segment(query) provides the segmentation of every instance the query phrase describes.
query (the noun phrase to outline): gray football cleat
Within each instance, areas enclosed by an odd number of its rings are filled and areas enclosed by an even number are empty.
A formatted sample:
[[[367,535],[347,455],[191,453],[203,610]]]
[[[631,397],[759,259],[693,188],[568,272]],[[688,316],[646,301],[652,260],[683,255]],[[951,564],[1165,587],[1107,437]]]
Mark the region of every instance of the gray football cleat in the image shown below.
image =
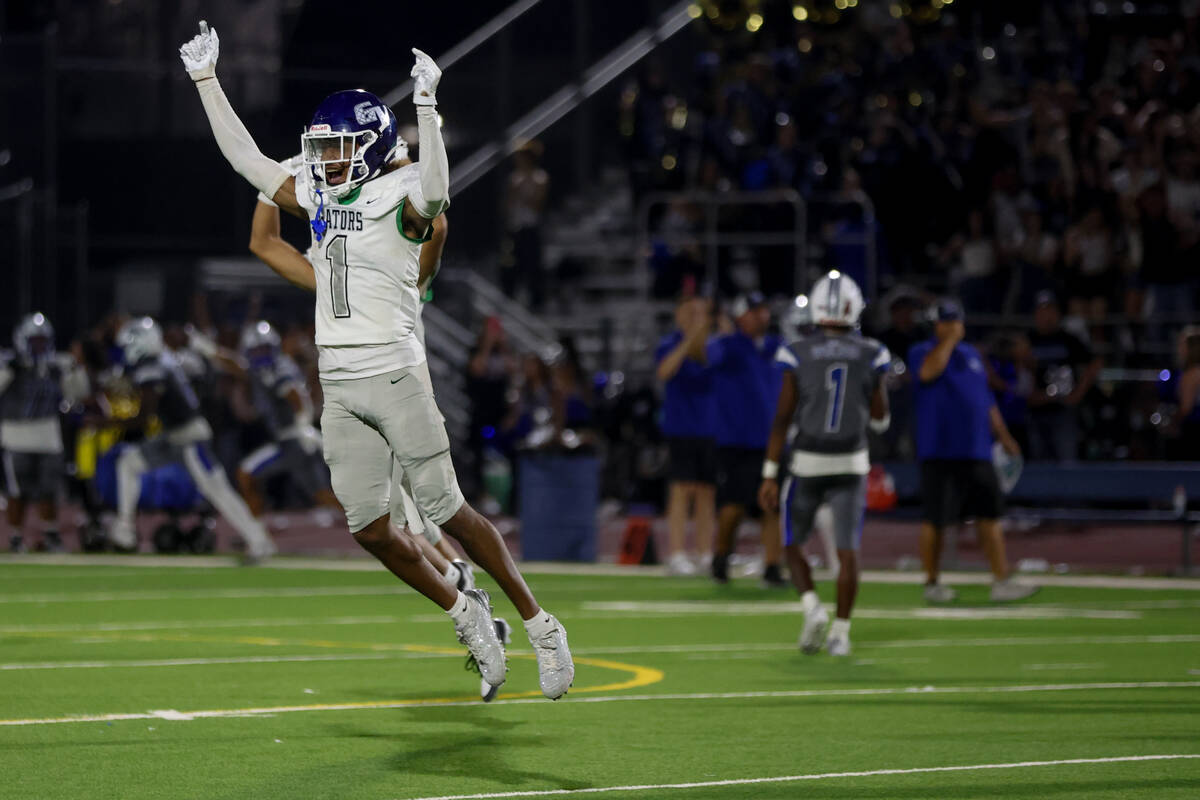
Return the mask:
[[[478,665],[483,680],[491,686],[498,687],[504,683],[506,671],[504,648],[497,636],[496,627],[492,620],[490,598],[486,591],[481,589],[472,589],[462,593],[467,597],[468,611],[463,620],[455,621],[455,630],[458,641],[466,646]]]
[[[502,618],[494,618],[492,621],[494,625],[497,637],[502,644],[506,645],[510,643],[512,628],[510,624]],[[499,686],[493,686],[486,681],[481,679],[481,699],[485,702],[491,702],[497,695],[499,690]]]
[[[799,642],[800,650],[806,654],[817,654],[825,640],[825,636],[829,623],[828,611],[820,604],[810,613],[806,614]]]
[[[940,604],[954,602],[957,598],[957,592],[952,588],[939,583],[925,585],[924,591],[924,598],[926,602],[934,604]]]
[[[554,626],[551,630],[531,641],[537,660],[539,671],[539,683],[544,695],[551,700],[556,700],[565,695],[573,682],[574,672],[574,665],[568,645],[566,634],[560,622],[550,614]]]
[[[1010,578],[1002,581],[997,581],[992,584],[990,598],[992,602],[1011,602],[1027,598],[1039,591],[1040,587],[1036,585],[1023,583],[1015,581]]]

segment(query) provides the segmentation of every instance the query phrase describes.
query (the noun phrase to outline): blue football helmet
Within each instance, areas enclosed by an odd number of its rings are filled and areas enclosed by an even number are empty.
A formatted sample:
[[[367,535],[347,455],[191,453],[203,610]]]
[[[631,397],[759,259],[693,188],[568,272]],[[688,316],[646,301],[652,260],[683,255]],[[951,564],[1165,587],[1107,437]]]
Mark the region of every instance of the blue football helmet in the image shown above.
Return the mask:
[[[55,350],[55,336],[52,324],[42,313],[38,312],[24,317],[14,330],[13,337],[14,347],[21,363],[28,367],[42,363],[53,357]]]
[[[336,198],[344,197],[364,183],[378,176],[385,165],[395,157],[403,140],[398,137],[396,118],[390,108],[377,96],[364,90],[345,90],[333,94],[322,101],[301,138],[304,162],[309,168],[317,188]]]

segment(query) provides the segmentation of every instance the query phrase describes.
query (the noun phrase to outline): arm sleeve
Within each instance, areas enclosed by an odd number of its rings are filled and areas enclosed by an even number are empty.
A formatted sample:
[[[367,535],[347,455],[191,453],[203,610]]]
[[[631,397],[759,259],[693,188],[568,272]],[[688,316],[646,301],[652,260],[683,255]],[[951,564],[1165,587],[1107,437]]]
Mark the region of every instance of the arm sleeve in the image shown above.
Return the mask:
[[[871,365],[873,370],[878,373],[886,373],[890,368],[892,357],[888,348],[880,343],[879,349],[874,358]]]
[[[799,361],[791,348],[787,345],[781,345],[777,350],[774,358],[777,364],[787,367],[793,368],[798,367]]]
[[[431,219],[444,212],[449,204],[449,174],[448,161],[435,106],[417,106],[419,154],[418,166],[420,179],[418,192],[413,192],[410,196],[414,209],[424,218]]]
[[[213,77],[196,82],[196,86],[215,138],[222,153],[233,168],[268,198],[272,198],[289,176],[289,172],[276,162],[262,154],[248,131],[234,112],[217,79]]]

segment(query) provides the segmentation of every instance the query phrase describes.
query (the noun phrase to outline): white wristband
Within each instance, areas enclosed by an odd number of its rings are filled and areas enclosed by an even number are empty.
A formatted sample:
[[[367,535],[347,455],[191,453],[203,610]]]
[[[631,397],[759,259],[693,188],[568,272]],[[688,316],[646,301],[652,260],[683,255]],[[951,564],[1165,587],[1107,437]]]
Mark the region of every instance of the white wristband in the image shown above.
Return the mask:
[[[258,202],[272,207],[278,208],[278,205],[270,198],[264,193],[260,191],[257,196]]]
[[[868,423],[871,430],[877,433],[881,434],[887,431],[890,425],[890,413],[881,418],[877,419],[871,418]]]
[[[763,462],[762,471],[762,478],[766,480],[773,480],[777,478],[779,471],[779,463],[768,459]]]

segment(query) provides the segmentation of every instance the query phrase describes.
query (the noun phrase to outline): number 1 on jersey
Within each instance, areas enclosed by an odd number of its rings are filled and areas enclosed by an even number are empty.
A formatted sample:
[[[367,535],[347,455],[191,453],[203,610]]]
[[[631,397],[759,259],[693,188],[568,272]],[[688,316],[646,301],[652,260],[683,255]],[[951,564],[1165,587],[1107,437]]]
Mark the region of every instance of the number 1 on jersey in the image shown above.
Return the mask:
[[[844,393],[848,365],[842,361],[828,366],[826,373],[825,387],[829,392],[828,407],[826,421],[826,432],[832,433],[839,431],[844,403]]]
[[[336,236],[331,239],[325,250],[325,257],[331,268],[331,287],[334,318],[347,318],[351,316],[348,300],[348,266],[346,252],[346,235],[342,234]]]

